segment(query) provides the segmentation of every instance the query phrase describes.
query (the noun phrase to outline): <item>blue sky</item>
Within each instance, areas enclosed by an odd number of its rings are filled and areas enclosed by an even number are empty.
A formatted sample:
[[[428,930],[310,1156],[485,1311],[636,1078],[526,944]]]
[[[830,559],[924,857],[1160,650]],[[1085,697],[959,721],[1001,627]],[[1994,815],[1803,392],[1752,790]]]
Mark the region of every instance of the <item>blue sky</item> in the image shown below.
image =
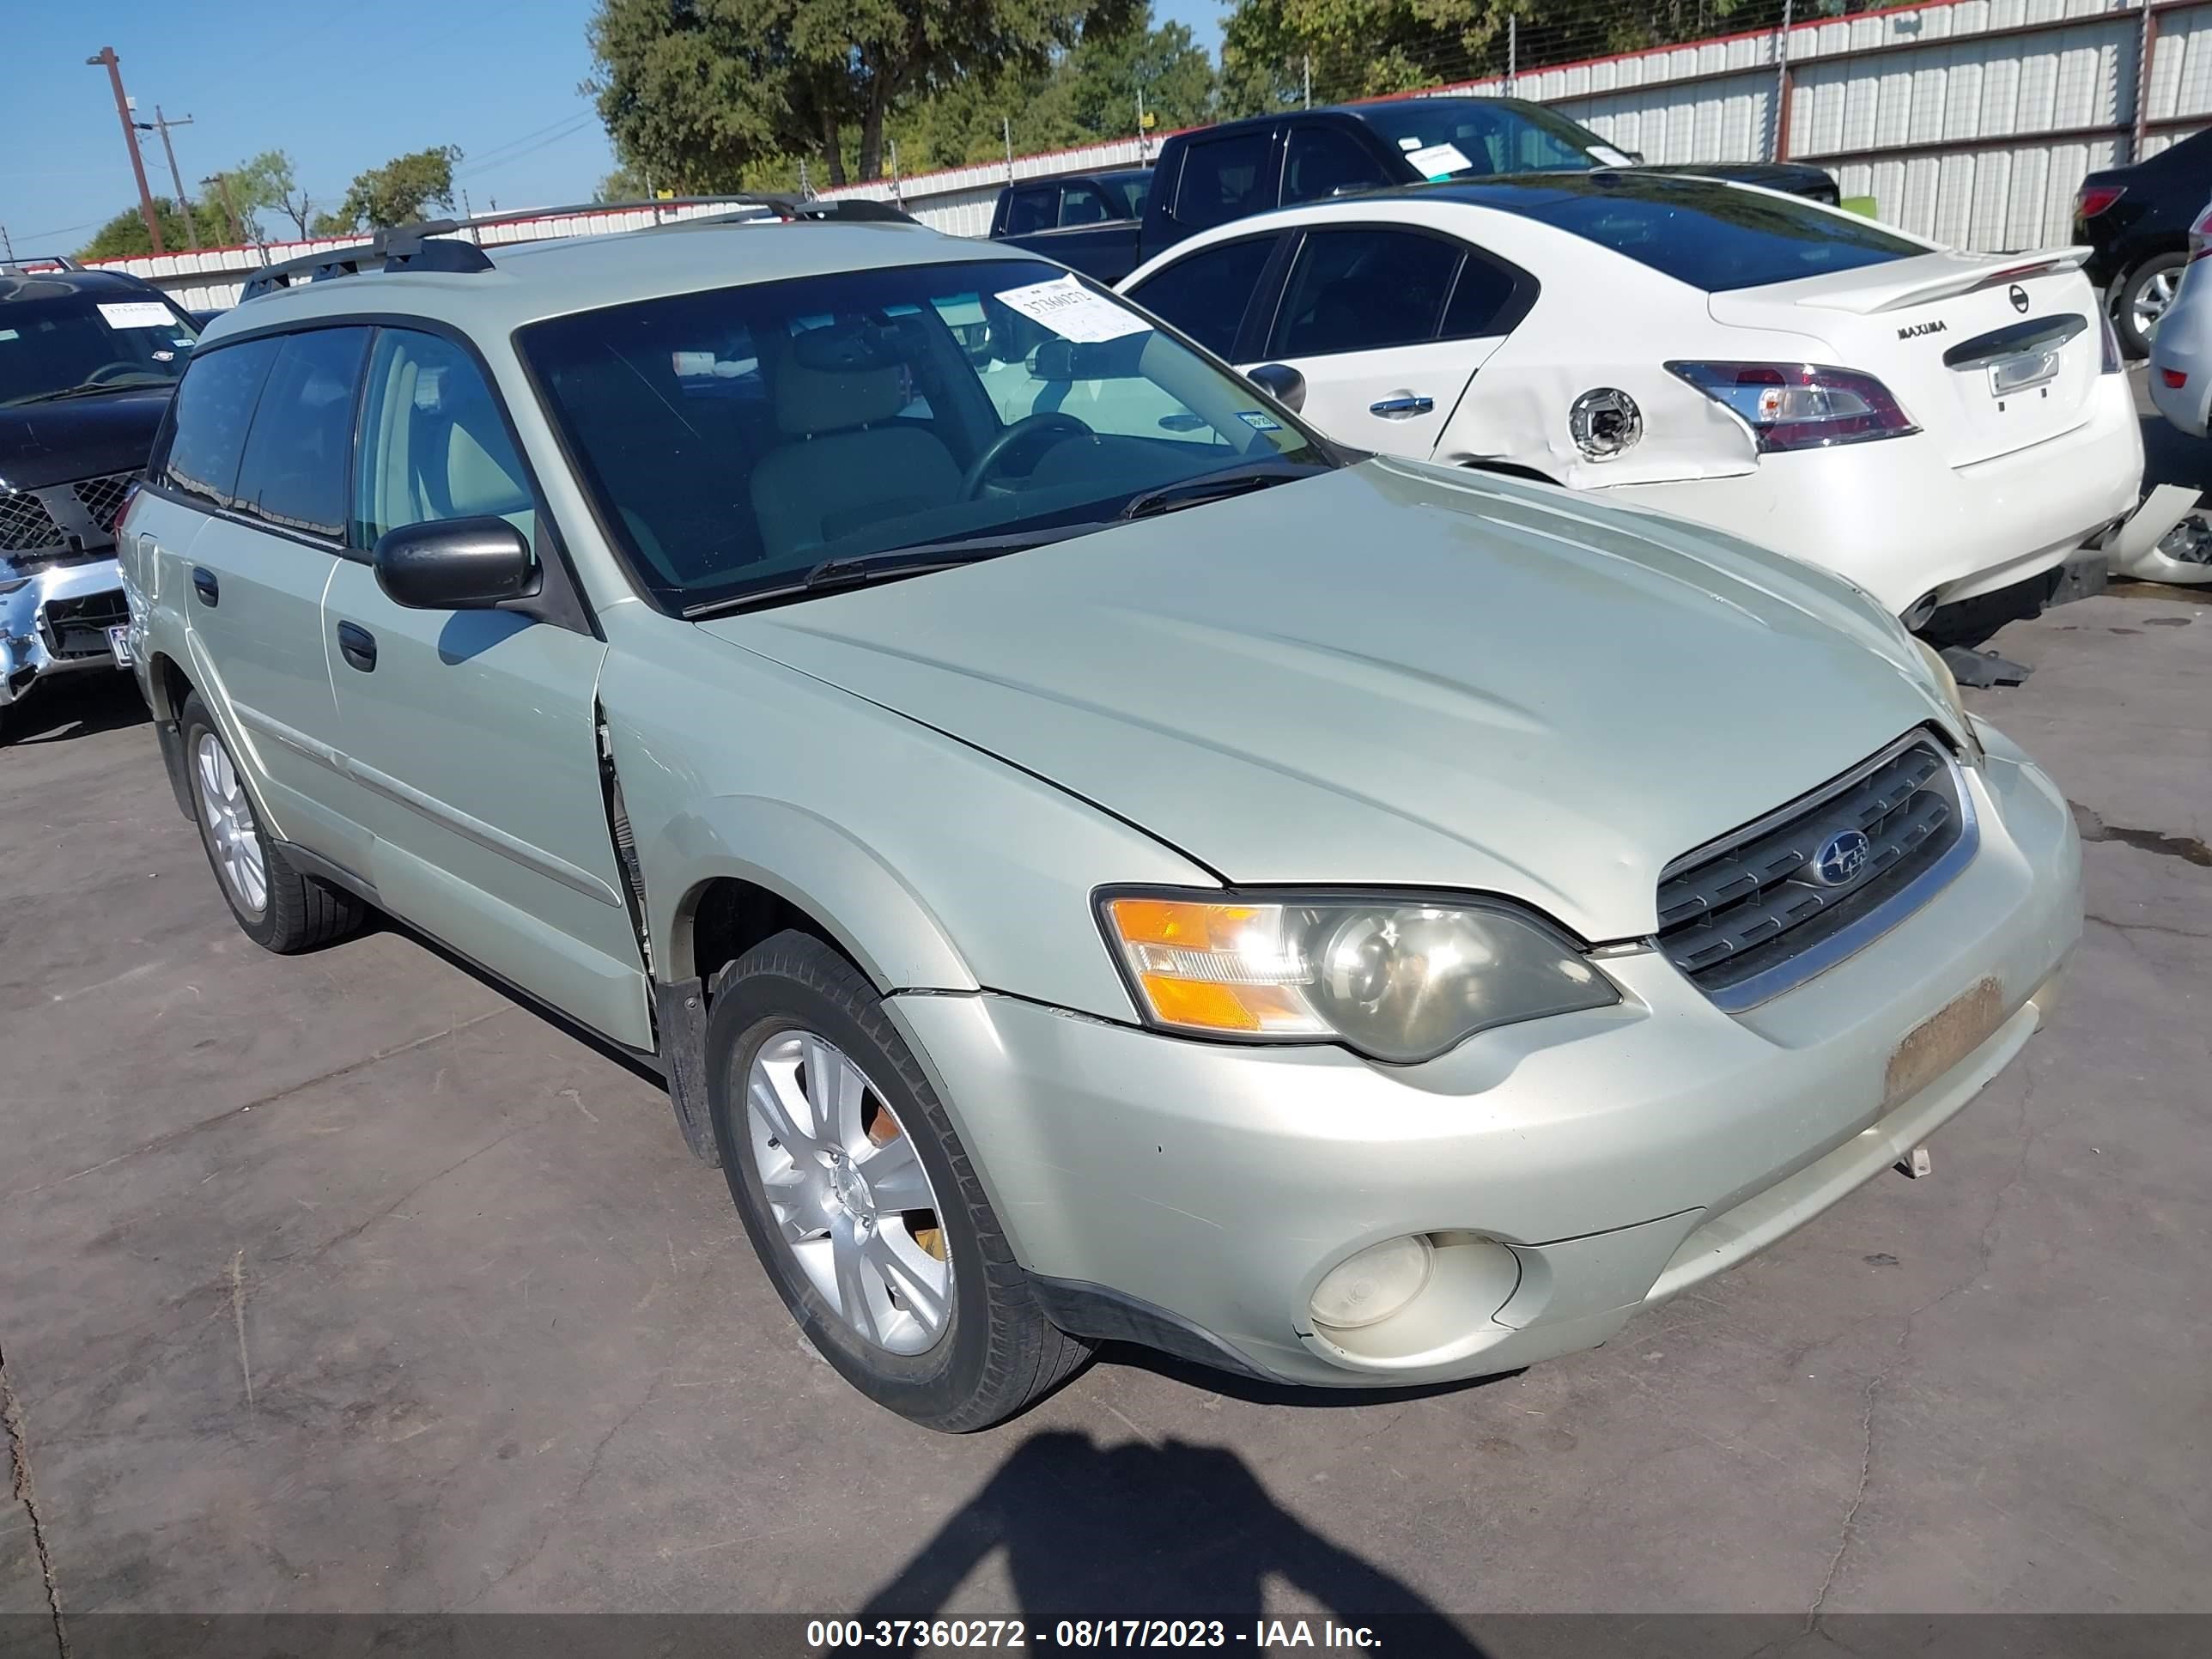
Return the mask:
[[[465,152],[457,179],[475,211],[580,202],[613,164],[605,136],[577,88],[591,70],[583,33],[593,0],[371,0],[368,4],[240,7],[235,0],[66,0],[11,7],[0,63],[0,100],[10,139],[0,154],[0,218],[18,254],[72,250],[115,211],[135,204],[135,189],[104,71],[82,60],[112,45],[141,117],[195,118],[172,135],[187,190],[198,196],[199,179],[270,148],[289,151],[301,181],[321,205],[334,205],[356,173],[410,149],[454,143]],[[1155,0],[1155,16],[1184,21],[1210,50],[1218,49],[1222,9],[1216,0]],[[141,134],[155,192],[173,193],[156,134]]]

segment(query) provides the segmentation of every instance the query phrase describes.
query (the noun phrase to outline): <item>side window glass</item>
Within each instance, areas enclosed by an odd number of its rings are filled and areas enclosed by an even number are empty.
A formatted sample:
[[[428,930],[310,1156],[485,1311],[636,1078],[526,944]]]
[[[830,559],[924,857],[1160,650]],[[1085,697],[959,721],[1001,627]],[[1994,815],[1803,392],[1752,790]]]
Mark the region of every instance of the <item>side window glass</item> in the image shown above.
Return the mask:
[[[1115,216],[1103,193],[1094,185],[1078,183],[1063,186],[1060,197],[1059,222],[1061,227],[1087,225],[1106,222]]]
[[[1010,204],[1007,234],[1015,235],[1032,234],[1053,228],[1059,190],[1055,187],[1016,191]]]
[[[185,374],[171,410],[172,434],[161,480],[167,486],[221,507],[231,507],[240,460],[261,386],[278,352],[279,341],[267,337],[197,356]]]
[[[1437,238],[1380,228],[1364,227],[1311,233],[1307,237],[1291,274],[1270,355],[1285,358],[1387,348],[1435,339],[1443,307],[1462,253],[1457,246]]]
[[[1352,136],[1333,126],[1293,128],[1287,143],[1282,199],[1285,204],[1322,199],[1339,193],[1375,188],[1387,182],[1380,165]]]
[[[381,330],[378,333],[363,399],[353,538],[356,546],[370,549],[386,531],[412,524],[480,516],[501,516],[534,541],[534,504],[524,468],[512,446],[493,393],[470,355],[441,337],[402,330]]]
[[[1469,338],[1504,332],[1500,321],[1516,293],[1516,278],[1501,267],[1471,254],[1466,258],[1445,313],[1442,332],[1444,338]]]
[[[344,532],[354,404],[369,331],[365,328],[332,328],[285,337],[263,387],[235,485],[236,507],[285,529],[338,540]]]
[[[1274,237],[1261,236],[1207,249],[1168,265],[1132,290],[1129,296],[1220,357],[1227,357],[1233,351],[1243,318],[1277,243]]]
[[[1179,224],[1193,230],[1237,219],[1271,204],[1265,199],[1272,181],[1265,177],[1271,149],[1271,134],[1263,127],[1217,139],[1191,143],[1187,150],[1177,189],[1174,216]]]

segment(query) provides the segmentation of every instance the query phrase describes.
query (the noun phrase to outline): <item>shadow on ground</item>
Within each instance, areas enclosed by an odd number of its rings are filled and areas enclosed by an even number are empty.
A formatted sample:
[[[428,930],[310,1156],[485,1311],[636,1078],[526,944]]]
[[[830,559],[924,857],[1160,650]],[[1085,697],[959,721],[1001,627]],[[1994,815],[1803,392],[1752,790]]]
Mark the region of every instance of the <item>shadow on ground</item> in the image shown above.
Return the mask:
[[[133,680],[123,674],[97,674],[64,677],[61,684],[42,684],[33,695],[0,712],[0,747],[70,740],[146,722],[151,716]]]
[[[1475,1656],[1482,1651],[1450,1627],[1441,1611],[1389,1572],[1311,1529],[1275,1501],[1236,1452],[1171,1438],[1102,1448],[1080,1431],[1042,1431],[1027,1439],[860,1612],[860,1621],[935,1617],[987,1556],[1002,1551],[1015,1604],[1033,1631],[1066,1620],[1164,1616],[1183,1620],[1220,1620],[1238,1640],[1265,1616],[1269,1580],[1279,1580],[1341,1623],[1422,1622],[1425,1652]]]

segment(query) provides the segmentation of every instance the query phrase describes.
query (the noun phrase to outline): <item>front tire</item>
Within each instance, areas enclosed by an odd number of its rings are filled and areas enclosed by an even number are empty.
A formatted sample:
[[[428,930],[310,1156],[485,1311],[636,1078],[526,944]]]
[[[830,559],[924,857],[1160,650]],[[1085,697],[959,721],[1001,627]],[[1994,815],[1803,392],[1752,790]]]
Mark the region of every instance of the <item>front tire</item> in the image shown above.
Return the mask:
[[[365,908],[354,896],[298,872],[264,833],[234,757],[198,694],[188,695],[180,711],[179,722],[192,815],[222,894],[242,931],[262,947],[277,954],[299,953],[342,937],[357,927]]]
[[[810,1342],[850,1383],[874,1401],[926,1427],[955,1433],[985,1428],[1018,1413],[1058,1385],[1091,1352],[1045,1318],[941,1103],[871,986],[839,953],[807,934],[786,931],[757,945],[714,975],[706,1043],[711,1117],[733,1200],[764,1270]]]
[[[2157,326],[2176,296],[2189,256],[2183,252],[2170,252],[2152,257],[2130,271],[2118,286],[2113,307],[2113,324],[2125,356],[2137,360],[2149,356]]]

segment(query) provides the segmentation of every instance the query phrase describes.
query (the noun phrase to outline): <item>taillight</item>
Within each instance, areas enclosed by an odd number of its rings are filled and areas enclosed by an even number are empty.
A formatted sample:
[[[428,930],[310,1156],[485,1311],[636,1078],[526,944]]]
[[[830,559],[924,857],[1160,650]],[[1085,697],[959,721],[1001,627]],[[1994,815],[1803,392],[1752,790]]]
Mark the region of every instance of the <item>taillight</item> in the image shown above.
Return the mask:
[[[2191,262],[2204,258],[2208,252],[2212,252],[2212,204],[2208,206],[2190,226],[2187,241],[2189,258]]]
[[[2077,192],[2077,217],[2086,221],[2107,210],[2125,194],[2125,186],[2106,185],[2084,185]]]
[[[1912,434],[1918,430],[1886,386],[1873,376],[1844,368],[1804,364],[1669,362],[1665,368],[1742,418],[1753,429],[1760,453],[1784,452]]]
[[[2097,308],[2100,333],[2100,373],[2106,374],[2121,374],[2124,371],[2125,362],[2110,313],[2101,306]]]
[[[2188,377],[2185,371],[2171,368],[2160,368],[2160,373],[2162,382],[2167,389],[2179,390],[2185,386]]]

